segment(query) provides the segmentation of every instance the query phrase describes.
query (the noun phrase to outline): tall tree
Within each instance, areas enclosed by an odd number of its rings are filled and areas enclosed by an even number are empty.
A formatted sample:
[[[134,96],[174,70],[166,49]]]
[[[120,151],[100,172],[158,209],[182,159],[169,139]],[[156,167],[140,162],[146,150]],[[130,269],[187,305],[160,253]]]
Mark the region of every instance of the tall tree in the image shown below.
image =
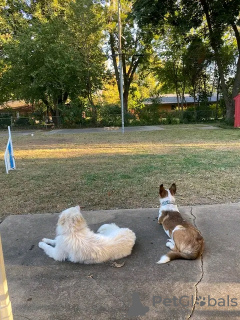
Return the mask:
[[[59,114],[59,105],[63,104],[69,99],[74,99],[78,96],[86,97],[92,104],[92,94],[101,86],[104,70],[105,59],[101,50],[102,30],[103,19],[101,6],[93,4],[91,0],[79,0],[66,3],[62,6],[52,6],[45,1],[37,3],[36,7],[28,7],[25,13],[25,18],[28,22],[26,26],[19,31],[4,47],[4,61],[5,69],[0,79],[0,91],[5,94],[5,101],[13,94],[15,98],[22,99],[33,102],[42,100],[54,116]]]
[[[203,92],[205,96],[209,95],[206,84],[206,80],[210,77],[208,73],[207,69],[212,62],[212,55],[207,44],[208,43],[204,43],[200,36],[196,34],[190,37],[189,36],[189,41],[184,58],[185,62],[185,66],[186,70],[185,75],[187,79],[190,94],[194,97],[194,107],[196,102],[197,96],[200,97]],[[210,87],[210,83],[209,84]]]
[[[240,90],[240,36],[239,32],[240,10],[240,4],[239,0],[201,0],[197,2],[189,0],[173,1],[175,0],[158,0],[153,2],[149,0],[136,0],[134,7],[134,12],[141,24],[154,26],[156,28],[161,29],[166,21],[176,26],[184,33],[188,32],[192,28],[196,28],[202,25],[206,22],[206,34],[209,38],[210,43],[213,50],[221,81],[221,86],[224,99],[226,106],[226,120],[232,121],[234,117],[234,98]],[[224,33],[230,28],[231,28],[237,44],[238,52],[236,59],[235,74],[231,93],[229,97],[228,88],[224,71],[223,62],[221,54],[221,50],[223,45],[223,39]],[[164,7],[163,11],[159,12],[159,8]]]
[[[133,18],[131,14],[132,5],[131,2],[125,0],[121,2],[122,39],[122,57],[123,71],[124,87],[123,96],[124,108],[127,113],[128,107],[128,101],[130,88],[134,78],[136,71],[140,64],[144,63],[148,59],[151,52],[151,40],[142,29],[138,28],[137,23]],[[118,87],[119,94],[120,96],[120,79],[118,66],[119,58],[118,28],[117,4],[117,0],[110,0],[110,3],[108,15],[109,48],[109,49],[114,69],[116,79]]]
[[[205,15],[209,32],[209,37],[211,45],[214,51],[216,61],[218,68],[221,81],[221,85],[224,99],[226,106],[226,118],[228,121],[232,121],[234,117],[234,102],[233,98],[239,93],[240,89],[240,36],[238,26],[237,26],[240,21],[239,17],[240,9],[240,2],[235,0],[231,1],[227,1],[223,0],[215,1],[200,0],[204,14]],[[233,86],[231,96],[228,95],[228,90],[225,77],[224,72],[223,62],[221,54],[221,49],[223,45],[223,41],[222,37],[227,27],[231,27],[234,32],[237,44],[238,50],[238,55],[237,60],[235,77]]]
[[[187,42],[183,36],[177,32],[176,28],[170,26],[158,40],[154,42],[154,47],[156,47],[157,58],[158,62],[154,70],[156,75],[158,79],[162,84],[161,91],[167,92],[167,93],[175,91],[177,98],[178,106],[182,105],[183,107],[184,96],[186,89],[187,84],[185,56],[187,48],[186,47]]]

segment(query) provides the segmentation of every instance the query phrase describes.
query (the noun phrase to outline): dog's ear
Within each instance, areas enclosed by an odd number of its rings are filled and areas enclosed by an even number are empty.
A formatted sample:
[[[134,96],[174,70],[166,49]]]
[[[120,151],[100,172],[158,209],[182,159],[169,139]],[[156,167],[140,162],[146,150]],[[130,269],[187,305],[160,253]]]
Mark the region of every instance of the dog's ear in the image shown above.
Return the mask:
[[[76,208],[79,213],[81,212],[80,206],[78,205],[77,204]]]
[[[169,189],[170,193],[173,195],[177,194],[176,193],[176,185],[174,182]]]
[[[168,194],[164,187],[163,188],[163,184],[161,184],[159,190],[159,194],[161,198],[163,198],[167,196]]]
[[[85,225],[86,227],[86,222],[82,215],[78,215],[76,216],[71,218],[72,226],[73,230],[77,231],[81,230]]]

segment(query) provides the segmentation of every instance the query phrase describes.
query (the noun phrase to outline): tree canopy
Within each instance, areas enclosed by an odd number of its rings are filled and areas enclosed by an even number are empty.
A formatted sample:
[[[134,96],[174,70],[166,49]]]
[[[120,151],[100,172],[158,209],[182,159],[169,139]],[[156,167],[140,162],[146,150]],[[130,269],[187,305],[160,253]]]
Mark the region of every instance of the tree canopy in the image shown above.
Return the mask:
[[[28,8],[28,13],[24,13],[25,17],[25,25],[19,29],[17,33],[12,35],[4,47],[4,52],[2,56],[2,72],[0,85],[1,95],[4,100],[10,99],[13,94],[15,99],[23,99],[31,102],[42,100],[51,111],[52,115],[57,115],[58,109],[58,105],[65,103],[68,99],[74,99],[78,96],[87,97],[92,103],[92,95],[101,87],[105,71],[104,63],[106,59],[103,54],[101,46],[103,36],[102,31],[104,21],[102,17],[102,7],[95,5],[89,0],[82,0],[74,2],[70,1],[61,3],[55,8],[51,2],[47,4],[43,2],[38,3],[32,7]]]
[[[119,104],[116,88],[120,92],[119,67],[118,18],[117,1],[75,0],[27,0],[0,0],[0,102],[15,99],[22,99],[31,103],[42,102],[53,116],[58,115],[64,105],[70,101],[84,100],[91,109],[93,120],[97,118],[97,110],[104,104]],[[121,0],[122,54],[124,86],[124,103],[125,113],[129,109],[142,107],[143,100],[147,95],[169,93],[175,92],[180,102],[184,100],[184,93],[190,93],[193,97],[210,95],[214,91],[222,94],[226,107],[226,119],[231,122],[234,117],[234,97],[240,92],[240,0],[202,0],[198,1],[184,0],[139,0],[133,1]]]
[[[238,0],[202,0],[195,2],[188,0],[175,1],[173,0],[157,0],[153,1],[145,0],[136,0],[134,7],[134,14],[142,26],[148,26],[160,32],[164,32],[164,26],[166,26],[166,22],[178,28],[178,30],[184,34],[195,31],[196,33],[201,28],[203,38],[207,37],[213,51],[219,74],[221,81],[221,85],[223,96],[227,110],[226,116],[227,120],[232,121],[234,116],[234,105],[233,98],[237,95],[240,90],[240,38],[239,29],[240,17],[239,13],[240,9],[240,4]],[[233,85],[230,93],[227,83],[227,76],[224,71],[224,62],[222,52],[224,45],[224,37],[227,32],[231,34],[235,39],[237,50]]]

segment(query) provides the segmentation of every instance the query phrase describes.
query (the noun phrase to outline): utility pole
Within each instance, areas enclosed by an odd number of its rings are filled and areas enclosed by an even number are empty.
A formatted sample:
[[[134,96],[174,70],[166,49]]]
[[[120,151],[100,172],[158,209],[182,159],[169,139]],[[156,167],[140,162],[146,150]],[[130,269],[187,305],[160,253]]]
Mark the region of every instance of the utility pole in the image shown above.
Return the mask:
[[[119,70],[120,88],[120,95],[121,107],[122,125],[122,133],[124,133],[124,113],[123,94],[123,81],[122,62],[122,55],[121,36],[121,15],[121,4],[120,0],[118,0],[118,32],[119,54]]]

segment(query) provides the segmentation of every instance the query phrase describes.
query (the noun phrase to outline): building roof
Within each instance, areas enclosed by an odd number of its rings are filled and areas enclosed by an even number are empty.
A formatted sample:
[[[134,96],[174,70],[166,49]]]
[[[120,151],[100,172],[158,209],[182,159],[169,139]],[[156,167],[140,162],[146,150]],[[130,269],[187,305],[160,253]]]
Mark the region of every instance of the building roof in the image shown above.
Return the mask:
[[[5,108],[7,107],[15,109],[16,108],[29,106],[29,103],[27,103],[23,100],[10,100],[10,101],[3,103],[5,104],[0,105],[0,108]]]
[[[153,104],[153,102],[161,104],[170,104],[168,105],[176,104],[178,103],[176,94],[166,94],[159,97],[154,97],[146,99],[145,99],[143,103],[147,105],[149,104]],[[183,103],[186,104],[190,104],[194,103],[194,101],[193,97],[188,94],[185,94]],[[217,101],[217,96],[218,95],[214,94],[212,96],[208,98],[208,101],[213,103]],[[181,101],[178,102],[181,103]]]

